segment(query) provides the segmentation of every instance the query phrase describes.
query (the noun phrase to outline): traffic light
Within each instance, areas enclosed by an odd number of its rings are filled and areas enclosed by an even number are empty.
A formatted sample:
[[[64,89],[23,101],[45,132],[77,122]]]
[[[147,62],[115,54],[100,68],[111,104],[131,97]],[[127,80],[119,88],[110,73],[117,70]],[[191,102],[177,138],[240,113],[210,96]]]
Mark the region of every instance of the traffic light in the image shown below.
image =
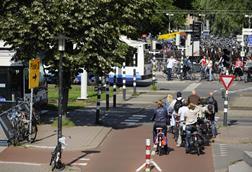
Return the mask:
[[[195,41],[199,41],[201,36],[201,24],[203,23],[196,21],[198,22],[193,21],[192,30],[192,40]]]
[[[224,52],[223,59],[223,66],[227,68],[229,68],[231,64],[230,60],[231,60],[229,56],[230,55],[230,51],[229,51],[226,49],[224,49],[223,52]]]

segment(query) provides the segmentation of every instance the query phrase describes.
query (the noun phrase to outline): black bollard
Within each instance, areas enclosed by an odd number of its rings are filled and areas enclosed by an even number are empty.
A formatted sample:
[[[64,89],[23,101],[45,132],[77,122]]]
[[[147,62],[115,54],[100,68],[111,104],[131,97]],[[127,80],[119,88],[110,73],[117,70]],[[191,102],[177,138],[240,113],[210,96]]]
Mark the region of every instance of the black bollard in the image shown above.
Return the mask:
[[[98,82],[97,95],[97,99],[96,114],[96,124],[99,124],[100,112],[100,108],[101,94],[101,78],[100,76]]]
[[[114,72],[113,85],[113,106],[115,109],[116,105],[116,84],[117,80],[116,75],[116,67],[114,68]]]

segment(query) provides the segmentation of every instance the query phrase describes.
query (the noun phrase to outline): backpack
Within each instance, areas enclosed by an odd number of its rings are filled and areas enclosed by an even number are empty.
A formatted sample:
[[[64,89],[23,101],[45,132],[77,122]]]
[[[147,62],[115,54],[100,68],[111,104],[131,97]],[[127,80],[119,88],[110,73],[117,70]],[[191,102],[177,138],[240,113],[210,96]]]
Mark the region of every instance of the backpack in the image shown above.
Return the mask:
[[[207,101],[208,104],[214,104],[215,102],[213,97],[211,96],[210,96]]]
[[[177,114],[179,109],[181,107],[182,107],[183,104],[182,99],[176,99],[176,103],[174,105],[174,109]]]
[[[209,104],[208,103],[207,108],[210,113],[210,114],[214,114],[215,113],[215,109],[214,104]]]

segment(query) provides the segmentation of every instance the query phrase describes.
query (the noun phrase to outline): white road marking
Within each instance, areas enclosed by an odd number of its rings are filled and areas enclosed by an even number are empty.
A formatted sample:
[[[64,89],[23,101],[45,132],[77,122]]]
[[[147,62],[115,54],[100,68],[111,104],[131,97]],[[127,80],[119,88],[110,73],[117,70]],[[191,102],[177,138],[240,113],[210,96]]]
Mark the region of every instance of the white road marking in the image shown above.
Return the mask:
[[[146,117],[146,115],[133,115],[131,116],[138,117]]]
[[[136,123],[132,122],[120,122],[120,124],[129,125],[136,125]]]
[[[87,166],[87,163],[74,163],[70,165],[81,166]]]
[[[137,120],[138,119],[139,120],[144,118],[140,117],[129,117],[129,119],[136,119]]]
[[[78,160],[85,161],[89,161],[91,159],[87,158],[81,158]]]
[[[197,88],[201,83],[193,83],[189,85],[182,91],[185,92],[190,92]]]
[[[241,89],[230,91],[228,92],[230,93],[234,93],[241,92],[245,91],[252,90],[252,87],[248,87],[248,88]]]
[[[43,164],[36,163],[22,162],[18,162],[4,161],[0,161],[0,163],[5,164],[10,164],[23,165],[37,166],[41,166]]]
[[[227,156],[228,154],[228,148],[227,144],[220,144],[220,155],[218,156]]]
[[[127,122],[138,122],[140,120],[130,119],[127,119],[123,121]]]
[[[29,149],[29,147],[34,148],[49,149],[53,149],[56,147],[54,146],[44,146],[40,145],[42,146],[37,145],[33,145],[25,144],[24,147],[28,147]]]

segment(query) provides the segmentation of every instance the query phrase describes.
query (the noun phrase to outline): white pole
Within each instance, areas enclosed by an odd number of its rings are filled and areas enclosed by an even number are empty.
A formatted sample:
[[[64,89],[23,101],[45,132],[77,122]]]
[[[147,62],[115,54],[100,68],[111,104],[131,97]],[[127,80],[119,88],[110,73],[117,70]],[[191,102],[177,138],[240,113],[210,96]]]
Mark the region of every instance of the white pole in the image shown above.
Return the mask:
[[[31,92],[30,103],[30,107],[29,122],[29,141],[31,141],[32,127],[32,119],[33,105],[33,88],[31,88]]]
[[[87,99],[87,72],[84,68],[82,69],[83,71],[81,75],[81,97],[77,99],[83,100]]]

